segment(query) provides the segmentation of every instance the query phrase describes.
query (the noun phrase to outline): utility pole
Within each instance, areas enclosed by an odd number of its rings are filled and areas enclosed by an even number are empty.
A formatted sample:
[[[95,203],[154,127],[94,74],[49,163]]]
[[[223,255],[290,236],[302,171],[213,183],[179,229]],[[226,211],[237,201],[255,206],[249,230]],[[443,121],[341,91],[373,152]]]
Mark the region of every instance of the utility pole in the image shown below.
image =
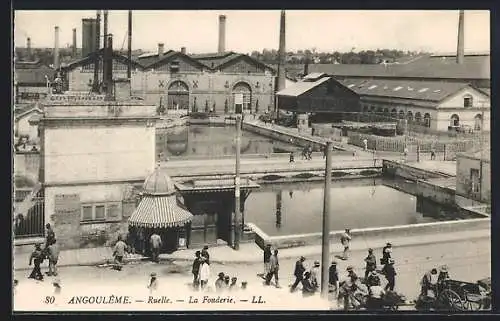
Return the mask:
[[[235,209],[234,226],[235,224],[234,231],[234,250],[239,250],[240,236],[241,231],[240,220],[240,160],[241,138],[241,115],[237,113],[236,118],[236,153],[235,176]]]
[[[327,299],[329,287],[329,268],[330,250],[329,246],[330,238],[330,195],[332,175],[332,155],[333,143],[329,141],[325,145],[326,151],[325,183],[324,190],[323,215],[322,230],[322,259],[321,266],[322,270],[321,277],[321,294],[322,298]]]

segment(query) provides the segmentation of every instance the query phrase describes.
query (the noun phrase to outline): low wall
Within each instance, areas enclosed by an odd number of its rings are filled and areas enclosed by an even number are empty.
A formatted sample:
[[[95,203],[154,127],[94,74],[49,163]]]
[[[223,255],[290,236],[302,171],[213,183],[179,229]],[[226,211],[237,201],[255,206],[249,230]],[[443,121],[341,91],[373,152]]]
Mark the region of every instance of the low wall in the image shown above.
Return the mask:
[[[484,219],[475,219],[452,221],[406,225],[373,228],[357,229],[350,230],[353,238],[360,237],[365,239],[370,238],[383,238],[388,239],[399,236],[420,236],[425,237],[426,234],[453,233],[465,231],[476,230],[491,229],[490,218]],[[275,248],[279,249],[297,247],[303,246],[320,245],[322,241],[322,233],[299,234],[283,236],[269,236],[257,226],[251,222],[246,225],[255,232],[255,242],[259,247],[264,248],[265,244],[270,244]],[[344,231],[330,231],[330,242],[336,243],[340,242],[340,237]]]
[[[391,177],[399,177],[411,180],[421,179],[438,178],[448,178],[452,175],[430,171],[425,170],[406,165],[406,164],[389,160],[384,159],[382,164],[383,170],[384,175]]]
[[[324,145],[323,141],[313,139],[308,137],[297,134],[288,133],[280,130],[276,128],[272,128],[262,127],[254,124],[243,122],[242,127],[245,130],[267,137],[284,142],[290,143],[300,147],[304,147],[312,145],[314,151],[320,151]],[[336,149],[342,150],[340,147],[336,147]]]

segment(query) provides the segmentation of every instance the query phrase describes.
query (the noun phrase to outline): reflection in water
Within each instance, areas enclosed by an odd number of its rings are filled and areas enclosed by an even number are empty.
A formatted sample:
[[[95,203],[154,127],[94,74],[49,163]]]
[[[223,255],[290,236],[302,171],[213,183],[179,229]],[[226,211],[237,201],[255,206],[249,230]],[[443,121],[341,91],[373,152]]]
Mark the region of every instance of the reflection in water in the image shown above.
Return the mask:
[[[281,190],[276,192],[276,228],[279,229],[281,228],[282,218],[282,192]]]
[[[378,182],[377,186],[373,186],[373,180],[367,180],[362,184],[360,183],[356,186],[349,186],[350,183],[333,183],[331,191],[331,229],[336,230],[389,226],[430,222],[435,221],[436,219],[424,216],[416,211],[416,200],[414,196],[397,191]],[[323,183],[309,183],[278,186],[272,188],[288,191],[293,187],[293,197],[281,198],[281,192],[263,186],[260,191],[252,192],[246,202],[245,221],[254,223],[266,233],[270,235],[284,235],[321,232],[323,204]],[[266,214],[269,208],[276,208],[275,220]],[[346,186],[338,186],[342,184]]]
[[[234,126],[224,126],[212,127],[205,125],[192,125],[163,129],[157,129],[156,138],[156,154],[162,153],[164,159],[170,156],[189,156],[194,155],[212,157],[227,155],[234,155],[236,151],[235,146],[235,139],[236,131]],[[248,132],[242,131],[241,153],[246,154],[266,154],[276,152],[287,152],[299,150],[300,148],[292,144],[274,141],[268,138]]]

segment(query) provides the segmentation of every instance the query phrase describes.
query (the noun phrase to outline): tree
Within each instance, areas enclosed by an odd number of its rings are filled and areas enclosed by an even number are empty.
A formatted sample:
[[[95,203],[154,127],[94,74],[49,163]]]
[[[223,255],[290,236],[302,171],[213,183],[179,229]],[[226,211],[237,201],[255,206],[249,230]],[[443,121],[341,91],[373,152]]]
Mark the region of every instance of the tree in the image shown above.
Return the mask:
[[[228,99],[226,99],[224,105],[224,112],[227,114],[229,111],[228,103]]]

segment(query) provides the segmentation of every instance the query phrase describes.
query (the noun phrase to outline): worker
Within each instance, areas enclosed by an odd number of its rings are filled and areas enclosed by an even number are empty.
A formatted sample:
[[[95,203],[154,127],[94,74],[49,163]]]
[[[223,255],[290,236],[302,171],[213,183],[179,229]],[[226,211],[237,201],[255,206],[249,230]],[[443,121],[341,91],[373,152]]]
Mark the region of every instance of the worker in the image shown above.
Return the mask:
[[[429,296],[429,291],[433,291],[433,296],[435,296],[437,291],[438,276],[438,272],[436,268],[433,268],[428,272],[423,275],[421,282],[421,295],[426,297]]]
[[[367,279],[368,276],[371,272],[376,270],[376,258],[374,254],[373,253],[373,249],[369,248],[368,251],[368,255],[364,260],[366,263],[365,275],[365,279]]]
[[[395,263],[393,259],[389,259],[387,264],[384,266],[383,271],[386,278],[388,282],[385,288],[386,292],[387,290],[394,291],[395,283],[395,277],[397,274],[394,267],[394,263]]]

